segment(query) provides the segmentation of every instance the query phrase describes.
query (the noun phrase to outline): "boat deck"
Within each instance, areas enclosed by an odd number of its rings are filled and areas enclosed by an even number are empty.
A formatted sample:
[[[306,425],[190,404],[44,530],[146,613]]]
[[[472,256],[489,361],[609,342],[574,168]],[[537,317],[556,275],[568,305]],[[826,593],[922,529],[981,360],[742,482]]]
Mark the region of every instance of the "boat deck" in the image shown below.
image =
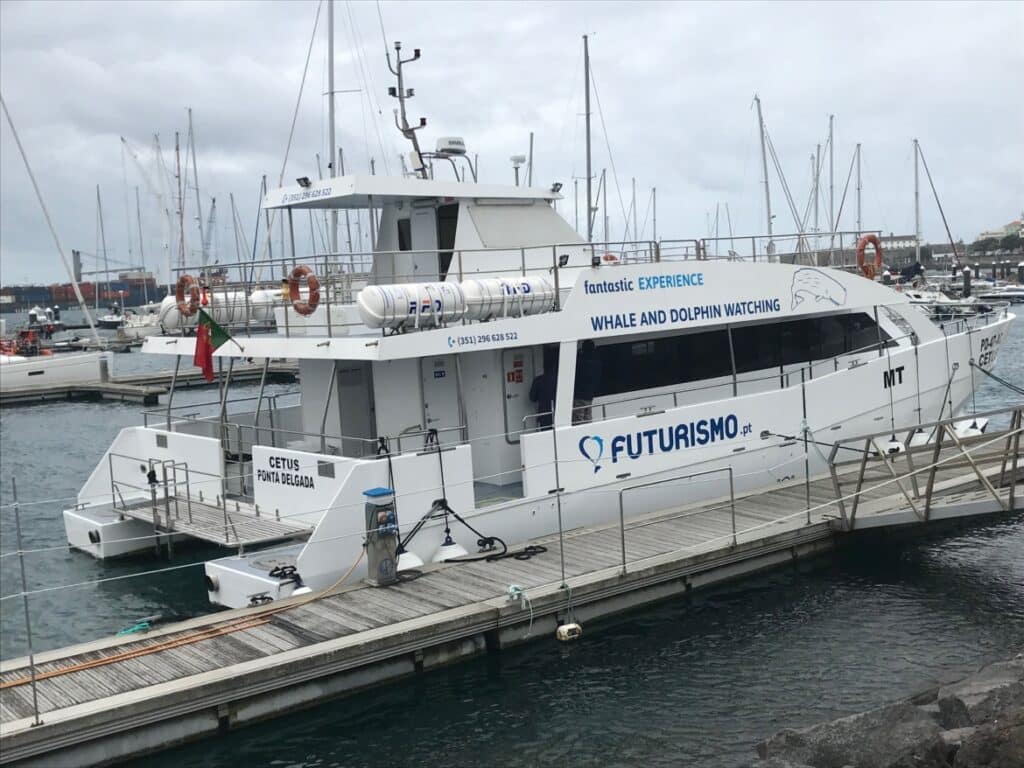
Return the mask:
[[[87,765],[129,756],[255,721],[417,671],[536,637],[550,637],[557,625],[572,620],[582,622],[831,549],[850,529],[840,521],[839,492],[848,500],[854,482],[862,484],[855,529],[923,522],[883,465],[859,470],[855,462],[843,466],[837,489],[832,475],[730,499],[681,506],[627,522],[563,532],[529,542],[547,549],[529,558],[424,566],[421,576],[381,589],[358,583],[257,607],[227,611],[127,637],[107,639],[36,655],[35,674],[41,724],[33,726],[33,687],[27,658],[0,664],[0,728],[5,760],[37,759],[42,764],[59,759]],[[929,499],[929,520],[1005,512],[1013,485],[1002,444],[997,443],[972,455],[984,482],[965,459],[949,461],[936,471]],[[1024,464],[1017,469],[1016,500],[1024,497]],[[942,449],[942,458],[954,459],[955,449]],[[809,491],[813,510],[805,509]]]
[[[225,547],[234,548],[244,548],[292,539],[304,538],[312,532],[313,526],[259,514],[252,504],[228,498],[225,508],[188,498],[172,497],[167,505],[158,500],[155,511],[152,502],[144,501],[117,507],[118,511],[128,517],[153,524],[162,533],[182,534]]]

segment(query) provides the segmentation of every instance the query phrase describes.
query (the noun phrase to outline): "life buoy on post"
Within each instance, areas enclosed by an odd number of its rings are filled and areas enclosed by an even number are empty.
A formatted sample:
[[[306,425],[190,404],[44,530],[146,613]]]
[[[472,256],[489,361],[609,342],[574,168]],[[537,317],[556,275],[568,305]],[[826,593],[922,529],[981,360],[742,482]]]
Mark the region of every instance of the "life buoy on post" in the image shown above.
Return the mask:
[[[200,290],[195,280],[191,275],[183,274],[178,278],[176,289],[176,297],[177,307],[182,316],[188,317],[194,315],[198,309],[200,300]],[[186,290],[188,293],[188,302],[185,298]]]
[[[883,253],[881,243],[877,235],[873,234],[867,234],[860,238],[857,245],[857,265],[863,275],[869,279],[874,279],[875,275],[881,270],[883,262]],[[874,247],[875,256],[874,263],[865,263],[865,254],[866,248],[869,243]]]
[[[305,316],[311,315],[316,309],[320,301],[319,281],[314,273],[308,266],[300,265],[293,269],[288,279],[289,298],[295,311],[299,314]],[[300,293],[300,281],[305,277],[308,290],[308,300],[302,301]]]

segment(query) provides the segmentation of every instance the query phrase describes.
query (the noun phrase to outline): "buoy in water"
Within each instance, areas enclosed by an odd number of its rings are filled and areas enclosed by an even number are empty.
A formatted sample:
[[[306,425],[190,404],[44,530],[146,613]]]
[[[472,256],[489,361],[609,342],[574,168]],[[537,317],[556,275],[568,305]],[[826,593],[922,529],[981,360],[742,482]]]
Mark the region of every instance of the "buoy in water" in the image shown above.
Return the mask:
[[[570,642],[579,639],[582,635],[582,628],[580,624],[574,622],[558,626],[556,633],[556,638],[562,642]]]

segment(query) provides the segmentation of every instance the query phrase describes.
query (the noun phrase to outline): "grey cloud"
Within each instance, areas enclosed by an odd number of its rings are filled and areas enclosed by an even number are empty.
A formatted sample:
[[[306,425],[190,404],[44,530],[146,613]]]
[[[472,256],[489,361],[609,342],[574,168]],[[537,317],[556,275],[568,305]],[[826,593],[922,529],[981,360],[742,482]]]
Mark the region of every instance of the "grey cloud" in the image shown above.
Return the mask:
[[[423,50],[423,59],[409,69],[414,116],[427,116],[426,144],[445,134],[464,135],[471,150],[480,152],[483,181],[511,182],[510,155],[525,151],[529,130],[536,133],[536,183],[563,182],[570,198],[559,207],[572,220],[571,177],[583,175],[580,35],[590,31],[596,85],[623,196],[635,175],[642,214],[651,186],[658,186],[659,235],[701,237],[717,203],[728,203],[736,232],[763,230],[763,203],[752,94],[761,93],[769,129],[801,211],[808,191],[810,153],[824,136],[829,112],[837,117],[837,204],[855,142],[865,145],[864,225],[899,231],[913,230],[911,138],[920,138],[955,233],[965,239],[1019,215],[1024,202],[1024,108],[1021,104],[1024,16],[1021,4],[713,3],[385,3],[381,4],[388,38]],[[128,258],[120,135],[147,157],[156,131],[170,160],[174,130],[185,131],[185,106],[195,113],[200,181],[206,201],[216,195],[223,225],[232,191],[251,239],[259,179],[265,173],[276,183],[317,3],[313,2],[99,3],[15,2],[0,2],[0,86],[18,126],[66,247],[95,248],[95,184],[103,189],[108,237],[117,259]],[[367,88],[358,64],[366,64],[382,115],[374,113],[363,94],[339,95],[339,137],[351,168],[365,173],[370,155],[398,170],[397,153],[408,151],[392,125],[387,73],[376,4],[338,2],[336,8],[337,88]],[[0,145],[0,276],[4,282],[65,280],[6,125]],[[324,8],[285,180],[316,173],[314,155],[326,147]],[[128,187],[142,186],[147,257],[152,266],[162,236],[154,203],[131,163],[127,165]],[[944,236],[936,208],[927,195],[923,207],[924,235],[935,242]],[[600,117],[595,113],[595,168],[610,167]],[[791,229],[777,180],[771,174],[779,227]],[[613,235],[622,234],[620,202],[614,189],[609,204]],[[221,243],[234,243],[229,231],[219,228]],[[853,224],[850,204],[843,221]]]

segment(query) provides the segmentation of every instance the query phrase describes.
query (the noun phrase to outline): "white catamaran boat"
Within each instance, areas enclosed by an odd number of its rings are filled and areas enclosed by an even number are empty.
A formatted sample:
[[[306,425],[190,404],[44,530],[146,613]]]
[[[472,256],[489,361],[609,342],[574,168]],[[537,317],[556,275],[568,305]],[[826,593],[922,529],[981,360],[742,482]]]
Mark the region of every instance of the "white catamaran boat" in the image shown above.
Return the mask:
[[[347,573],[385,583],[406,566],[619,519],[619,488],[667,479],[631,496],[627,518],[707,498],[774,485],[827,470],[819,444],[889,428],[900,438],[915,425],[957,414],[979,379],[971,365],[990,370],[1013,315],[1005,307],[938,325],[891,288],[848,271],[820,266],[814,254],[782,254],[773,246],[758,260],[713,259],[698,240],[588,244],[555,211],[556,190],[435,179],[420,154],[416,178],[343,176],[272,191],[262,201],[294,244],[294,214],[368,210],[375,244],[371,254],[300,254],[227,266],[240,280],[210,287],[181,274],[176,296],[161,308],[161,326],[190,329],[203,303],[233,337],[213,354],[223,365],[221,397],[207,418],[172,404],[118,435],[64,515],[69,543],[101,559],[149,550],[168,537],[191,537],[238,551],[204,565],[210,601],[231,607],[255,604],[333,585]],[[301,399],[282,406],[279,396],[230,397],[233,361],[298,359]],[[143,350],[193,363],[194,337],[152,335]],[[447,140],[432,157],[455,163],[465,151],[460,142]],[[394,540],[389,557],[368,555],[385,533]],[[272,315],[274,333],[249,331]]]
[[[822,442],[891,425],[894,430],[954,413],[970,397],[976,378],[969,363],[990,369],[1012,316],[1005,308],[938,328],[903,296],[878,283],[841,270],[796,264],[699,259],[700,244],[676,242],[593,245],[582,242],[550,205],[557,195],[547,190],[431,180],[351,176],[270,192],[263,205],[292,219],[292,211],[379,207],[380,222],[370,271],[353,272],[351,254],[296,256],[257,265],[257,271],[287,278],[288,299],[275,295],[276,334],[245,336],[244,324],[229,328],[238,343],[219,347],[228,388],[232,358],[297,358],[302,401],[286,408],[269,408],[261,395],[248,413],[229,414],[227,387],[219,416],[178,419],[171,403],[159,422],[123,430],[64,515],[70,543],[101,558],[152,548],[154,495],[163,529],[243,549],[293,537],[306,541],[211,561],[206,566],[210,600],[233,607],[331,584],[360,556],[367,528],[363,493],[379,488],[393,489],[404,548],[422,561],[434,559],[447,538],[478,539],[453,519],[456,512],[478,531],[514,543],[563,529],[615,520],[620,486],[731,466],[737,490],[763,487],[797,474],[805,459],[802,430]],[[724,493],[724,475],[710,481],[654,486],[631,506],[634,515]],[[192,360],[194,338],[150,336],[143,350]],[[552,396],[551,406],[529,399],[538,376]],[[825,471],[822,457],[810,451],[811,472]],[[223,289],[248,296],[259,286],[235,285]],[[193,310],[186,279],[180,309]]]

